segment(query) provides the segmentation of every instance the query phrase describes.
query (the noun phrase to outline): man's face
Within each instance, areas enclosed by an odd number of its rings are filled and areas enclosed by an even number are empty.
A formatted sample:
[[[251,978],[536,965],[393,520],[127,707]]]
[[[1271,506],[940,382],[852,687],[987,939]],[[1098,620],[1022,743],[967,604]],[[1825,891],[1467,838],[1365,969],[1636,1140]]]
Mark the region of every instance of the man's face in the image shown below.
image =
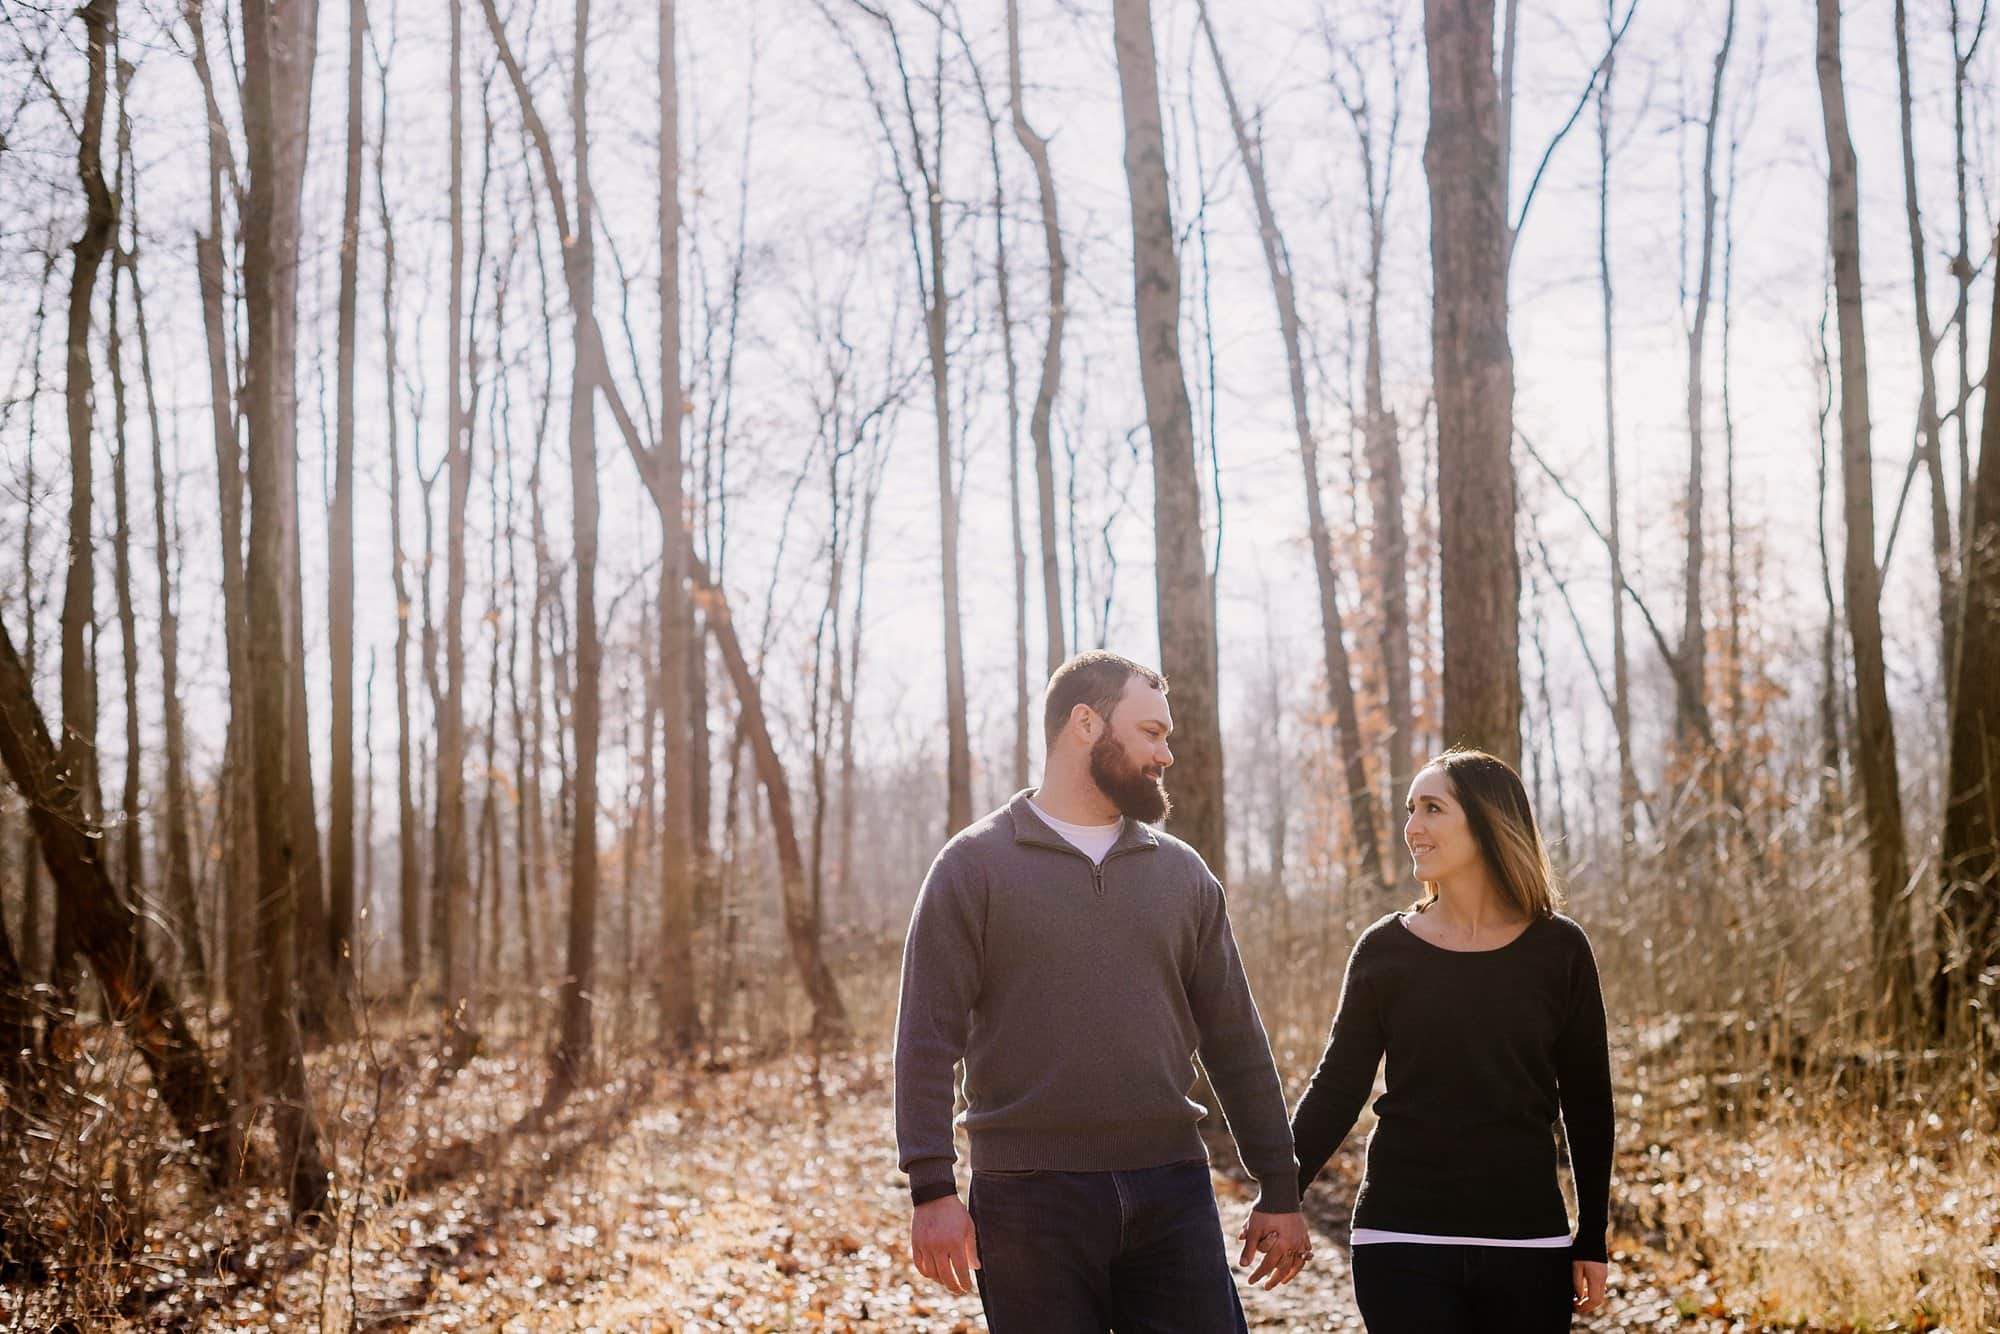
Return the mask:
[[[1143,679],[1132,676],[1110,719],[1106,719],[1090,753],[1090,776],[1100,790],[1125,816],[1146,823],[1160,822],[1172,808],[1163,781],[1164,770],[1174,762],[1167,742],[1173,725],[1165,693],[1146,684]]]

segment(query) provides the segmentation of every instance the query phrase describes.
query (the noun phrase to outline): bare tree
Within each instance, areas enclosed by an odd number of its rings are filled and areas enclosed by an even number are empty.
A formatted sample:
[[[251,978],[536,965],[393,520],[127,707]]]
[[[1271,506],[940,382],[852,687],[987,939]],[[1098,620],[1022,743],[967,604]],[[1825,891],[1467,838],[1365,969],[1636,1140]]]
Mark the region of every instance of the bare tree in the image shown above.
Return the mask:
[[[128,903],[145,903],[145,881],[139,813],[142,753],[139,719],[137,623],[130,558],[131,530],[128,487],[129,423],[123,353],[120,289],[125,267],[117,234],[122,228],[130,152],[129,88],[135,68],[121,58],[114,38],[115,80],[119,104],[114,194],[120,208],[121,222],[114,230],[109,290],[109,312],[106,366],[112,385],[113,419],[112,492],[114,518],[113,541],[113,587],[119,628],[124,695],[125,749],[120,825],[120,867]]]
[[[1249,180],[1257,214],[1259,235],[1274,295],[1286,357],[1294,423],[1304,477],[1304,490],[1320,607],[1328,701],[1338,731],[1351,827],[1363,885],[1387,888],[1375,818],[1374,792],[1367,771],[1328,526],[1322,504],[1317,445],[1307,402],[1302,329],[1294,295],[1290,255],[1274,213],[1260,148],[1237,101],[1205,0],[1198,0],[1197,10],[1221,86],[1237,146]],[[1380,363],[1374,364],[1375,406],[1379,409]],[[1379,359],[1378,335],[1370,343]],[[1371,232],[1375,206],[1371,189]]]
[[[684,406],[680,360],[680,231],[678,97],[675,0],[660,0],[658,24],[660,213],[661,427],[654,453],[638,461],[661,518],[663,539],[659,607],[659,696],[663,726],[665,782],[660,864],[662,911],[659,969],[662,1038],[673,1051],[690,1050],[699,1039],[700,1017],[694,978],[692,824],[690,783],[691,703],[688,679],[692,619],[686,565],[688,542],[682,445]]]
[[[1113,0],[1114,37],[1126,134],[1124,160],[1131,206],[1138,350],[1153,462],[1157,608],[1162,665],[1174,688],[1178,761],[1168,773],[1176,810],[1175,828],[1220,875],[1226,873],[1226,832],[1214,606],[1202,532],[1201,492],[1195,469],[1192,414],[1179,355],[1179,269],[1168,182],[1149,0]]]
[[[572,317],[574,348],[570,413],[570,440],[576,598],[574,631],[575,678],[571,708],[576,752],[573,760],[571,873],[568,957],[561,988],[559,1030],[544,1109],[559,1106],[582,1079],[590,1054],[598,888],[595,827],[599,733],[599,647],[595,588],[598,516],[595,440],[595,392],[611,388],[601,333],[595,320],[593,199],[589,181],[585,63],[589,25],[589,0],[580,0],[575,9],[571,101],[575,186],[574,212],[566,199],[551,140],[492,0],[481,0],[485,17],[540,162],[557,231],[563,242],[563,271]],[[638,434],[621,419],[630,445]]]
[[[1967,670],[1968,664],[1991,664],[2000,652],[2000,402],[1989,388],[1982,423],[1975,490],[1963,500],[1962,521],[1969,529],[1954,680],[1950,683],[1949,755],[1942,845],[1943,891],[1938,930],[1939,952],[1931,985],[1933,1027],[1942,1034],[1973,1026],[1980,1007],[1990,1007],[1995,966],[2000,963],[2000,675],[1988,669]],[[1988,385],[2000,360],[2000,279],[1995,282],[1994,316],[1989,329]]]
[[[1385,400],[1381,319],[1384,259],[1403,105],[1404,52],[1393,20],[1386,39],[1390,77],[1388,123],[1380,132],[1363,70],[1352,49],[1343,52],[1355,79],[1352,93],[1337,74],[1333,83],[1354,130],[1365,195],[1367,244],[1362,395],[1362,425],[1372,520],[1372,580],[1376,590],[1385,705],[1388,715],[1386,782],[1387,829],[1394,830],[1402,822],[1404,794],[1414,770],[1415,726],[1412,699],[1410,617],[1408,603],[1409,544],[1404,512],[1404,481],[1398,421]],[[1334,46],[1330,27],[1326,33],[1330,53]]]
[[[890,119],[891,113],[862,54],[850,46],[867,86],[891,161],[905,215],[917,290],[924,310],[931,378],[938,475],[947,738],[947,838],[971,823],[970,746],[967,724],[958,560],[959,492],[951,433],[951,390],[947,348],[950,316],[945,213],[944,9],[938,9],[930,127],[927,135],[918,117],[915,86],[898,29],[887,11],[860,0],[850,1],[884,29],[893,53],[910,158],[908,170]]]
[[[232,1057],[228,1069],[233,1103],[242,1109],[262,1077],[258,1064],[249,1057],[258,1049],[258,979],[254,969],[256,827],[252,807],[251,714],[247,575],[244,566],[243,492],[245,475],[238,415],[245,404],[237,391],[225,321],[224,181],[240,215],[246,202],[208,56],[203,0],[185,0],[183,15],[190,32],[194,66],[203,92],[208,132],[208,231],[195,237],[197,272],[209,372],[210,412],[217,473],[224,626],[228,668],[230,712],[221,783],[225,831],[223,932]]]
[[[354,672],[353,569],[355,375],[360,219],[363,147],[363,40],[367,22],[365,0],[349,0],[346,148],[337,321],[336,455],[329,532],[329,629],[332,681],[328,948],[338,987],[350,990],[354,981],[355,898],[354,872],[353,676]]]
[[[134,912],[114,888],[99,857],[100,831],[84,810],[74,782],[61,761],[34,700],[32,682],[4,626],[0,624],[0,763],[26,800],[31,824],[43,858],[57,887],[59,903],[75,924],[75,937],[103,991],[108,1012],[122,1023],[147,1063],[162,1104],[194,1145],[211,1179],[220,1181],[225,1169],[230,1120],[224,1099],[199,1045],[146,950]],[[1,962],[18,971],[9,946]],[[10,1060],[22,1049],[14,1044],[5,1053]]]
[[[158,582],[165,788],[161,820],[165,839],[164,880],[166,900],[178,938],[180,968],[195,995],[207,995],[210,984],[208,960],[200,928],[193,873],[190,822],[192,815],[184,720],[179,681],[179,621],[175,602],[172,562],[179,530],[167,492],[164,448],[138,258],[137,240],[123,258],[130,282],[150,433],[157,578]],[[135,175],[127,194],[135,238],[138,230]]]
[[[243,219],[245,294],[252,324],[246,377],[249,432],[250,548],[246,563],[258,872],[257,939],[265,1081],[276,1097],[274,1115],[293,1216],[317,1216],[327,1200],[327,1180],[307,1092],[293,985],[296,872],[291,780],[292,625],[299,606],[287,598],[285,475],[294,469],[293,439],[282,389],[285,315],[295,296],[297,242],[296,209],[284,209],[281,197],[298,192],[304,143],[281,152],[281,140],[302,123],[281,117],[277,87],[287,86],[290,106],[303,106],[310,80],[316,0],[245,0],[244,122],[249,164],[247,201]]]
[[[442,633],[446,678],[437,721],[438,782],[433,892],[438,896],[443,926],[442,955],[448,1053],[446,1066],[461,1065],[470,1057],[477,1031],[471,980],[474,958],[472,886],[469,879],[466,835],[464,691],[465,675],[463,604],[466,593],[465,522],[471,475],[471,415],[465,403],[463,141],[462,0],[450,0],[449,141],[450,173],[448,191],[450,241],[448,286],[447,429],[444,464],[447,474],[446,595]]]
[[[1818,0],[1817,69],[1829,157],[1828,228],[1834,273],[1839,336],[1843,506],[1847,536],[1844,581],[1856,685],[1856,767],[1861,782],[1870,886],[1873,978],[1880,1013],[1892,1031],[1902,1031],[1913,1016],[1915,997],[1910,925],[1905,897],[1908,867],[1892,719],[1887,700],[1879,601],[1880,575],[1875,563],[1870,419],[1861,289],[1858,174],[1848,126],[1841,65],[1839,0]]]
[[[1713,63],[1713,76],[1704,131],[1701,181],[1702,205],[1698,275],[1694,309],[1687,340],[1686,416],[1689,445],[1686,503],[1687,532],[1683,584],[1683,626],[1672,666],[1676,684],[1676,735],[1685,753],[1700,745],[1712,735],[1707,704],[1706,649],[1703,612],[1704,526],[1704,483],[1703,430],[1706,401],[1704,385],[1706,332],[1711,302],[1717,204],[1714,169],[1727,64],[1735,33],[1736,4],[1730,0],[1726,13],[1723,37]]]
[[[1935,365],[1939,337],[1932,324],[1929,311],[1926,249],[1919,200],[1912,111],[1912,93],[1905,0],[1895,0],[1893,13],[1899,89],[1899,114],[1906,221],[1910,245],[1914,299],[1913,309],[1921,388],[1918,410],[1919,452],[1930,483],[1932,558],[1938,580],[1941,630],[1942,679],[1949,680],[1957,657],[1958,615],[1956,610],[1955,557],[1943,467],[1943,434]]]
[[[1607,541],[1611,583],[1613,701],[1612,716],[1618,759],[1619,872],[1622,884],[1628,874],[1639,795],[1631,745],[1630,678],[1625,625],[1625,579],[1622,557],[1622,505],[1620,496],[1615,403],[1614,304],[1610,251],[1610,193],[1613,57],[1607,58],[1598,92],[1599,187],[1598,192],[1598,251],[1604,357],[1604,416],[1607,483]],[[1615,0],[1605,0],[1606,35],[1613,33]]]
[[[1424,0],[1431,115],[1425,150],[1432,221],[1434,379],[1438,422],[1438,493],[1442,574],[1443,734],[1446,745],[1471,744],[1518,764],[1522,697],[1518,659],[1520,573],[1515,538],[1516,487],[1510,458],[1513,412],[1513,363],[1507,328],[1507,268],[1513,234],[1508,222],[1505,160],[1507,97],[1494,79],[1494,0]]]
[[[1065,298],[1066,268],[1048,142],[1029,125],[1023,105],[1018,0],[1006,0],[1009,59],[1009,103],[1015,136],[1033,164],[1036,175],[1048,274],[1048,322],[1034,405],[1030,414],[1029,431],[1035,456],[1047,669],[1052,674],[1066,657],[1059,564],[1051,427],[1061,368],[1061,343],[1066,314]]]

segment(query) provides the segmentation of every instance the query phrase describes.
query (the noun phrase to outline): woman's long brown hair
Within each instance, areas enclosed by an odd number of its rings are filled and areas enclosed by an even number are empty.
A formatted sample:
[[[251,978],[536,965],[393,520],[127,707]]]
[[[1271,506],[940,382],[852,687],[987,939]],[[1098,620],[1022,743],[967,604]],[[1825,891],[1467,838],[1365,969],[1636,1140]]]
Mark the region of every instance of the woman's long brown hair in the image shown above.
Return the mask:
[[[1424,769],[1443,771],[1467,817],[1468,824],[1483,857],[1510,903],[1530,917],[1550,917],[1564,907],[1564,893],[1558,883],[1524,786],[1517,772],[1503,760],[1481,750],[1454,747],[1433,758]],[[1420,912],[1438,899],[1435,884],[1424,882],[1425,895],[1411,906]]]

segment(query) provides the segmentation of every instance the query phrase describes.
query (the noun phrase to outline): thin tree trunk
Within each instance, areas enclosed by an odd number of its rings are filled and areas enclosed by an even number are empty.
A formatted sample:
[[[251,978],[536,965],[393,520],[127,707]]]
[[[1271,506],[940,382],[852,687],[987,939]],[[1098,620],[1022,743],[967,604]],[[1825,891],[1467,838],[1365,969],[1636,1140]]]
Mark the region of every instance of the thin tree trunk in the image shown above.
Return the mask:
[[[255,810],[258,866],[257,935],[265,1082],[277,1098],[274,1116],[292,1213],[298,1219],[319,1215],[327,1200],[327,1183],[302,1062],[293,979],[297,866],[291,785],[293,648],[295,641],[288,618],[299,610],[287,600],[286,476],[296,465],[281,355],[287,351],[284,311],[292,302],[298,231],[287,226],[280,197],[297,189],[296,177],[279,178],[284,167],[302,163],[302,156],[281,164],[282,127],[275,87],[291,77],[310,78],[312,0],[245,0],[244,119],[250,170],[244,219],[246,304],[252,321],[247,370],[251,532],[247,568]],[[304,99],[304,89],[293,88],[287,99]]]
[[[1029,759],[1030,702],[1028,682],[1027,599],[1027,560],[1022,530],[1019,387],[1010,294],[1005,217],[1006,200],[998,144],[997,120],[987,107],[989,142],[994,179],[994,218],[997,297],[1006,385],[1009,524],[1014,589],[1015,651],[1014,673],[1015,717],[1011,787],[1016,792],[1028,787]],[[984,103],[984,84],[979,89]]]
[[[125,750],[120,826],[120,868],[126,901],[136,909],[143,936],[147,902],[139,811],[142,749],[138,711],[138,644],[130,557],[131,531],[127,473],[129,419],[123,361],[120,289],[124,266],[115,230],[110,268],[107,367],[112,384],[113,416],[112,495],[114,510],[113,552],[115,604],[119,623],[124,694]],[[132,67],[120,60],[116,77],[119,104],[114,195],[122,213],[126,202],[127,164],[130,154],[129,86]]]
[[[84,231],[74,244],[68,314],[65,404],[70,446],[70,493],[65,592],[61,616],[62,764],[92,818],[102,809],[97,797],[96,755],[96,687],[87,656],[86,635],[94,618],[94,544],[91,523],[93,460],[90,337],[94,291],[102,259],[115,240],[118,206],[105,180],[101,159],[109,54],[116,26],[116,0],[88,0],[80,12],[86,28],[88,83],[78,153],[78,168],[86,203]]]
[[[1676,655],[1676,738],[1688,760],[1712,733],[1708,716],[1703,584],[1704,546],[1704,385],[1706,329],[1711,302],[1715,224],[1718,198],[1714,182],[1714,163],[1727,62],[1733,42],[1736,6],[1732,0],[1726,12],[1724,36],[1713,63],[1713,79],[1703,142],[1701,239],[1696,298],[1688,339],[1686,402],[1689,456],[1685,509],[1687,526],[1683,586],[1683,623]],[[1699,875],[1705,886],[1711,878]]]
[[[1035,400],[1030,416],[1029,431],[1035,455],[1047,668],[1051,676],[1067,656],[1063,623],[1051,430],[1053,407],[1060,379],[1062,333],[1066,316],[1065,295],[1066,267],[1047,141],[1032,129],[1023,109],[1018,0],[1007,0],[1010,105],[1015,136],[1035,167],[1048,273],[1048,324]]]
[[[1365,96],[1348,110],[1354,123],[1366,190],[1369,231],[1363,379],[1364,444],[1369,476],[1374,536],[1374,575],[1378,592],[1385,703],[1388,712],[1386,829],[1393,831],[1402,823],[1405,791],[1414,774],[1415,727],[1411,691],[1411,644],[1407,586],[1409,553],[1404,511],[1403,466],[1397,420],[1385,402],[1381,321],[1383,261],[1401,115],[1401,66],[1393,63],[1392,105],[1382,159],[1381,182],[1377,188],[1375,143]]]
[[[1618,759],[1619,876],[1621,889],[1628,884],[1639,794],[1631,742],[1629,658],[1625,630],[1625,579],[1622,563],[1622,521],[1616,425],[1614,331],[1610,241],[1611,103],[1615,53],[1606,58],[1598,98],[1599,189],[1598,194],[1598,250],[1604,356],[1604,416],[1607,483],[1607,540],[1611,579],[1613,682],[1613,723]],[[1614,32],[1613,0],[1605,0],[1606,36]]]
[[[353,679],[354,671],[353,572],[355,380],[359,244],[363,146],[363,42],[367,19],[364,0],[349,0],[346,152],[337,321],[336,453],[332,510],[329,521],[329,629],[332,679],[330,788],[328,952],[339,989],[351,990],[354,983],[355,898],[354,882]]]
[[[1493,70],[1494,0],[1424,0],[1431,112],[1425,154],[1432,220],[1434,378],[1438,426],[1438,494],[1442,575],[1443,737],[1447,745],[1472,745],[1519,764],[1522,697],[1518,658],[1520,574],[1515,537],[1516,489],[1511,460],[1514,378],[1507,324],[1507,262],[1510,245],[1502,120],[1508,109]]]
[[[1894,25],[1899,87],[1899,116],[1906,215],[1912,265],[1915,325],[1921,382],[1918,416],[1922,452],[1930,486],[1932,526],[1932,556],[1938,580],[1942,680],[1950,681],[1957,657],[1958,616],[1955,605],[1954,551],[1943,469],[1942,428],[1935,369],[1937,341],[1929,316],[1926,250],[1919,201],[1912,115],[1912,91],[1906,25],[1906,0],[1894,0]]]
[[[1114,36],[1126,134],[1124,160],[1131,205],[1138,349],[1153,463],[1157,610],[1163,669],[1173,683],[1178,759],[1168,776],[1175,806],[1174,827],[1220,875],[1226,875],[1226,829],[1214,610],[1203,537],[1200,488],[1195,469],[1192,417],[1179,353],[1179,273],[1168,183],[1149,0],[1113,0]]]
[[[786,931],[791,953],[813,1010],[812,1032],[820,1040],[835,1041],[845,1036],[849,1024],[838,986],[824,957],[796,829],[788,780],[768,727],[757,682],[742,651],[728,607],[698,561],[691,559],[690,569],[704,592],[705,621],[719,648],[741,708],[743,726],[759,779],[766,791],[780,873]]]
[[[1333,560],[1331,540],[1321,498],[1317,443],[1310,419],[1304,373],[1303,335],[1295,301],[1289,255],[1272,206],[1260,152],[1236,99],[1205,0],[1198,0],[1197,11],[1215,65],[1238,150],[1250,182],[1268,275],[1272,284],[1286,356],[1294,422],[1304,477],[1304,488],[1320,608],[1328,702],[1337,727],[1352,835],[1363,885],[1387,888],[1375,818],[1375,797],[1367,770]]]
[[[924,197],[924,240],[919,240],[916,202],[902,173],[900,154],[889,132],[887,113],[877,106],[902,189],[918,291],[923,301],[935,429],[938,488],[947,746],[947,814],[945,836],[949,838],[971,822],[970,747],[967,722],[959,569],[959,489],[952,454],[949,370],[947,348],[950,297],[946,272],[942,39],[943,11],[939,11],[939,71],[934,87],[932,152],[928,155],[915,109],[914,88],[894,25],[885,14],[869,10],[883,25],[893,47],[917,180]]]
[[[232,1105],[245,1110],[262,1075],[257,1062],[258,983],[254,963],[256,829],[251,806],[250,760],[252,715],[243,519],[244,470],[237,415],[241,409],[229,360],[230,343],[225,327],[223,179],[226,171],[240,210],[244,201],[208,58],[201,0],[187,0],[185,17],[191,32],[196,71],[203,90],[208,129],[209,229],[196,238],[197,273],[207,351],[211,413],[218,481],[224,625],[228,668],[230,713],[220,785],[223,812],[224,944],[231,1045],[229,1072]]]
[[[690,740],[691,706],[688,678],[691,607],[687,586],[687,549],[682,442],[684,406],[680,360],[679,248],[681,224],[675,0],[660,0],[658,31],[660,218],[661,424],[657,455],[647,471],[662,525],[663,539],[659,604],[659,696],[664,734],[665,791],[660,851],[662,917],[659,966],[661,1038],[671,1052],[689,1052],[699,1040],[700,1014],[695,984]]]
[[[576,184],[574,228],[546,127],[536,111],[519,64],[509,44],[493,0],[482,0],[484,15],[543,167],[547,193],[563,245],[563,270],[573,319],[574,349],[570,426],[576,602],[574,641],[576,675],[571,711],[577,753],[573,762],[571,876],[568,958],[559,1001],[559,1032],[544,1109],[557,1107],[582,1080],[591,1049],[597,891],[595,828],[599,726],[599,655],[595,586],[598,512],[595,446],[594,390],[610,385],[594,313],[594,255],[592,203],[588,177],[585,60],[589,20],[589,0],[579,0],[575,14],[571,97]]]
[[[1906,891],[1907,859],[1892,719],[1887,698],[1879,601],[1879,574],[1874,560],[1872,461],[1861,282],[1857,168],[1848,129],[1839,44],[1839,0],[1818,0],[1817,67],[1830,165],[1828,223],[1835,279],[1840,351],[1840,405],[1844,507],[1847,534],[1844,579],[1856,683],[1856,763],[1861,782],[1870,886],[1873,976],[1880,1016],[1892,1034],[1906,1032],[1914,1013],[1914,975]]]
[[[2000,966],[2000,677],[1989,666],[2000,659],[2000,404],[1990,392],[1984,409],[1975,490],[1963,499],[1962,521],[1968,531],[1956,679],[1950,683],[1949,755],[1942,844],[1943,891],[1936,934],[1939,950],[1931,985],[1933,1027],[1942,1035],[1975,1031],[1981,1015],[1992,1014],[1995,966]],[[1993,318],[1989,331],[1988,381],[2000,363],[2000,280],[1996,280]]]
[[[171,515],[165,480],[164,447],[136,252],[125,259],[131,290],[150,433],[159,607],[165,773],[162,819],[165,837],[165,899],[179,939],[178,963],[192,995],[207,996],[210,980],[195,894],[190,829],[192,814],[183,713],[178,672],[178,616],[174,601],[172,555],[179,525]]]
[[[404,990],[414,995],[422,970],[422,882],[418,841],[419,813],[415,799],[412,766],[412,726],[408,660],[412,604],[406,580],[401,523],[402,478],[400,456],[395,309],[396,257],[392,222],[387,203],[385,163],[388,116],[386,69],[379,83],[379,122],[383,128],[374,154],[379,220],[383,235],[383,298],[384,384],[389,482],[392,590],[397,614],[393,669],[397,718],[398,846],[398,940]]]
[[[450,165],[448,195],[450,238],[448,290],[448,345],[446,595],[443,626],[445,682],[438,722],[438,809],[434,893],[440,896],[444,929],[442,944],[448,1068],[469,1060],[477,1029],[471,983],[475,946],[472,935],[474,913],[466,837],[464,692],[465,676],[463,609],[466,582],[465,521],[471,474],[471,424],[464,400],[465,356],[462,89],[462,2],[450,0],[449,151]]]
[[[102,988],[108,1013],[124,1026],[146,1062],[159,1096],[177,1126],[193,1142],[211,1181],[221,1181],[226,1166],[230,1119],[227,1105],[199,1045],[140,939],[135,915],[113,886],[97,853],[102,845],[35,704],[31,680],[4,626],[0,624],[0,761],[25,799],[41,855],[58,889],[58,903],[76,925],[76,938]]]

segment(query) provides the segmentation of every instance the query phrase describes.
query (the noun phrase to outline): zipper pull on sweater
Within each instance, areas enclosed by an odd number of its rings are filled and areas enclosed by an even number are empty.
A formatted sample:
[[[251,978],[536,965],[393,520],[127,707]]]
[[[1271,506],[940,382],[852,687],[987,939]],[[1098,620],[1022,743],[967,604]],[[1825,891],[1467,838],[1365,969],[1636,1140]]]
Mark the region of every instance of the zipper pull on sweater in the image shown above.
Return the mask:
[[[1100,898],[1104,895],[1103,867],[1101,862],[1094,862],[1092,868],[1096,896]]]

